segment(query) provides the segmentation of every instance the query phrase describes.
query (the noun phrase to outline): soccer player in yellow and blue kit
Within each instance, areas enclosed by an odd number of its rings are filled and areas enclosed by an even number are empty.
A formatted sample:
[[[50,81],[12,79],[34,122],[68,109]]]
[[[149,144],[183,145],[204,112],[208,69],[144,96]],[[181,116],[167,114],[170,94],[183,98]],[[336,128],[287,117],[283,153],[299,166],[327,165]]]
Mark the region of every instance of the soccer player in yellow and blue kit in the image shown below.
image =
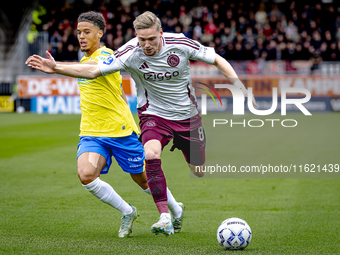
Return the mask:
[[[112,161],[111,157],[114,156],[121,168],[126,172],[130,173],[132,178],[147,194],[151,195],[147,182],[144,170],[144,162],[145,158],[142,144],[138,140],[139,131],[128,106],[124,95],[121,88],[122,78],[119,72],[104,76],[94,79],[78,79],[79,90],[81,99],[80,104],[82,114],[81,118],[80,133],[80,140],[78,145],[77,160],[77,169],[79,178],[84,188],[94,195],[95,197],[117,209],[123,214],[121,226],[119,230],[118,236],[122,238],[127,237],[132,231],[132,224],[138,215],[137,209],[126,202],[118,195],[110,185],[99,178],[100,174],[104,174],[108,173]],[[114,52],[106,47],[100,47],[100,40],[105,30],[105,21],[103,17],[100,13],[92,12],[88,12],[80,15],[78,19],[77,34],[81,49],[86,55],[79,61],[84,64],[94,64],[101,60],[105,59]],[[167,190],[169,206],[170,211],[175,213],[182,210],[174,198],[169,190]]]
[[[104,78],[90,80],[86,79],[78,79],[79,88],[81,99],[80,106],[82,112],[80,130],[80,140],[78,145],[77,160],[77,169],[79,178],[85,189],[104,202],[121,211],[123,215],[122,222],[118,235],[120,237],[127,237],[132,231],[132,223],[137,217],[138,213],[137,209],[126,202],[118,195],[110,185],[99,178],[100,174],[107,173],[112,162],[111,158],[113,155],[124,171],[129,172],[144,190],[148,187],[142,181],[144,156],[143,149],[138,139],[138,129],[135,123],[128,107],[122,96],[121,84],[122,80],[120,73],[118,72]],[[77,32],[81,50],[85,52],[85,55],[80,62],[90,64],[105,58],[114,51],[105,47],[100,47],[100,38],[102,37],[105,27],[105,22],[101,15],[93,12],[80,15],[78,19],[78,23]]]

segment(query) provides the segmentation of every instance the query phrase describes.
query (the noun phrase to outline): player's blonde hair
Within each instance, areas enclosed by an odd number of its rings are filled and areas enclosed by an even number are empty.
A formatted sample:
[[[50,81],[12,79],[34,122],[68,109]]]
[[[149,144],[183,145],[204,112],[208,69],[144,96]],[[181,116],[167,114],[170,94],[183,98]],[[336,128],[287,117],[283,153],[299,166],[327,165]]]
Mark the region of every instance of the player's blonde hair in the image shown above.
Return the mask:
[[[133,23],[134,29],[136,30],[141,29],[145,29],[150,28],[155,26],[158,32],[161,28],[161,22],[159,18],[153,13],[149,11],[147,11],[142,14],[136,17],[136,18]]]

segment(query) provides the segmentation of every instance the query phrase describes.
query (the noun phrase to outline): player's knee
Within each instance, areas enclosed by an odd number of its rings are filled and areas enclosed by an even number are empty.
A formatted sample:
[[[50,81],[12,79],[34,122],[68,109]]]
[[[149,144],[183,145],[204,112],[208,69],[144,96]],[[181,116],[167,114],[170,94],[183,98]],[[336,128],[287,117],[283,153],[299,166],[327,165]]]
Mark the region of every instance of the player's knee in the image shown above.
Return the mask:
[[[153,150],[146,150],[145,153],[145,159],[147,160],[156,159],[160,159],[160,153],[157,152]]]
[[[84,169],[78,169],[78,175],[79,179],[83,185],[86,185],[90,183],[95,180],[98,176],[96,176],[93,172],[89,172]]]

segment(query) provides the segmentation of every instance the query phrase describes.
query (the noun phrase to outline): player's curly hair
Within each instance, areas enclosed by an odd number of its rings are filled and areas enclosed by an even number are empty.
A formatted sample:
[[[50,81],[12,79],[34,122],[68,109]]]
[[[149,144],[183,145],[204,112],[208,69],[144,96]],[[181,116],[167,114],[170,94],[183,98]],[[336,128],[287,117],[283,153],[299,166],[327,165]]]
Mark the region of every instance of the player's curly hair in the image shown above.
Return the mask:
[[[102,14],[98,12],[90,11],[89,12],[83,13],[78,17],[78,23],[81,22],[88,22],[98,27],[99,27],[100,30],[104,30],[102,31],[105,32],[106,25],[105,20]]]
[[[147,11],[143,13],[136,17],[135,22],[134,20],[133,25],[135,30],[142,29],[146,29],[155,26],[158,32],[161,28],[161,22],[159,18],[153,13],[149,11]]]

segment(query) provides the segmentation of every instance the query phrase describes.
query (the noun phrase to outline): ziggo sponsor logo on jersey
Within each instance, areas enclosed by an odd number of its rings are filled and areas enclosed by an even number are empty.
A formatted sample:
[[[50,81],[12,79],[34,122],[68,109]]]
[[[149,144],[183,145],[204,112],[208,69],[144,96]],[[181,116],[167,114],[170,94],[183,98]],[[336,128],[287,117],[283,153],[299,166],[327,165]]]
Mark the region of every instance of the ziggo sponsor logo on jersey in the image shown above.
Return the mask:
[[[152,72],[144,73],[144,79],[148,81],[156,81],[169,80],[173,78],[171,77],[175,77],[179,76],[179,72],[177,71],[175,71],[171,73],[169,72],[162,73],[158,73]]]

